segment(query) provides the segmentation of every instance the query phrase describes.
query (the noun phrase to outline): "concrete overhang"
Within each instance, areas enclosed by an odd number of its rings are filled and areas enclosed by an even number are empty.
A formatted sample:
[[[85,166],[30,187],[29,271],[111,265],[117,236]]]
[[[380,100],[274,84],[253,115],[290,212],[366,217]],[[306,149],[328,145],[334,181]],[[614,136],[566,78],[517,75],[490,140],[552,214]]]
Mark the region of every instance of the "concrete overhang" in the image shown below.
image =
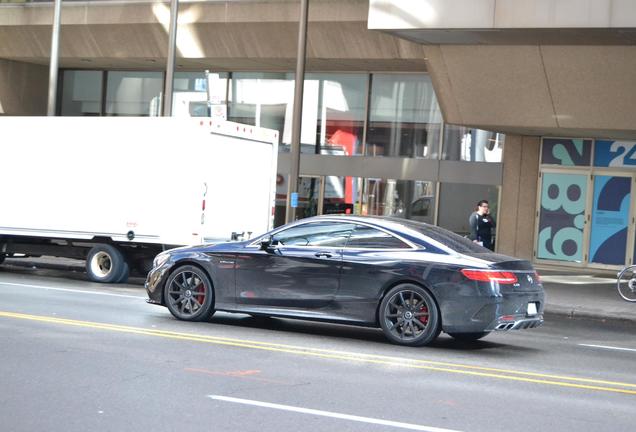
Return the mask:
[[[446,122],[505,132],[537,135],[603,137],[636,140],[636,2],[629,0],[445,0],[370,0],[369,28],[422,44],[427,58],[427,68],[432,78]]]
[[[294,0],[248,1],[181,1],[177,45],[178,54],[177,67],[184,70],[281,71],[293,71],[295,64],[298,32],[299,2]],[[65,2],[63,7],[60,54],[60,64],[62,68],[159,70],[164,68],[168,49],[169,2],[88,1],[84,2]],[[388,34],[367,31],[368,0],[311,0],[308,30],[307,71],[425,71],[424,49],[420,45]],[[0,59],[48,65],[51,37],[52,3],[30,3],[21,5],[0,4]]]
[[[423,0],[416,3],[409,0],[370,0],[369,17],[369,29],[380,30],[422,44],[484,44],[507,45],[622,45],[636,44],[636,2],[629,0],[504,0]]]

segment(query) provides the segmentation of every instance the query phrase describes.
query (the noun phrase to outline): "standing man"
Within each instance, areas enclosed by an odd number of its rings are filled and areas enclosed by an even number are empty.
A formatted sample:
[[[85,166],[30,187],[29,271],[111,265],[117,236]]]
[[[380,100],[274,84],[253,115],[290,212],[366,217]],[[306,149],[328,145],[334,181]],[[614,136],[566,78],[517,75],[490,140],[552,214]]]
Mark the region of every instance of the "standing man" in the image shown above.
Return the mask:
[[[469,221],[470,233],[469,238],[475,242],[491,250],[494,250],[492,239],[492,230],[496,227],[495,222],[489,213],[489,204],[487,200],[480,200],[476,210],[470,216]]]

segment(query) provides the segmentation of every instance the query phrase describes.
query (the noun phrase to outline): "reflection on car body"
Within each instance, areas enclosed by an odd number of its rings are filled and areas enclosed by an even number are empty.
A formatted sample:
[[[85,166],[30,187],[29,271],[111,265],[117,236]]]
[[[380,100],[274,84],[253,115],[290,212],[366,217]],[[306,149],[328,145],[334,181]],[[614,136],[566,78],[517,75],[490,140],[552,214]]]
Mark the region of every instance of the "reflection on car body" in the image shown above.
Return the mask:
[[[208,320],[216,310],[250,314],[326,321],[380,327],[391,342],[406,345],[424,345],[430,343],[443,331],[458,339],[476,340],[495,330],[534,328],[543,322],[544,292],[539,277],[528,261],[496,254],[442,228],[404,219],[339,215],[309,218],[278,228],[253,240],[174,249],[158,255],[145,283],[150,302],[166,306],[176,318],[191,321]]]

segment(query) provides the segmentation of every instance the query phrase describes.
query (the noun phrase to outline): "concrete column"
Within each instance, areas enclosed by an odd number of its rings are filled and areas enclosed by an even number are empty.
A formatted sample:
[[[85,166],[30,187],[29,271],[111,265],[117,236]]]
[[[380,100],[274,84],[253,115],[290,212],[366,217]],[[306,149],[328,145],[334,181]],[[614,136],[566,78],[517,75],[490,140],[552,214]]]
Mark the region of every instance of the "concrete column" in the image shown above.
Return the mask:
[[[534,232],[536,209],[536,196],[538,183],[540,138],[527,136],[513,135],[507,135],[504,149],[501,206],[499,213],[498,252],[530,260],[533,258]]]
[[[34,64],[4,60],[0,59],[0,115],[46,115],[47,109],[48,67]]]
[[[521,161],[521,147],[522,137],[518,135],[506,135],[503,154],[503,173],[498,225],[497,246],[497,251],[503,254],[514,255],[516,242],[517,226],[517,215],[519,187],[520,176],[519,176]]]
[[[515,247],[515,256],[532,260],[535,240],[534,235],[534,231],[537,207],[536,206],[539,171],[540,137],[522,136],[522,151],[517,213],[517,231]]]

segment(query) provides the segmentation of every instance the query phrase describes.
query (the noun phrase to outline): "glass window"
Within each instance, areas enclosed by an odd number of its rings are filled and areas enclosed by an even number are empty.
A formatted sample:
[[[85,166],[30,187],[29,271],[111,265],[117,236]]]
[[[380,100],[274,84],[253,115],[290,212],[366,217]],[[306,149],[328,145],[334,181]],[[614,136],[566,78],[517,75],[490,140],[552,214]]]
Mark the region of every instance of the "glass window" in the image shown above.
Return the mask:
[[[542,144],[542,150],[541,163],[545,164],[565,166],[589,166],[591,161],[591,154],[592,140],[560,138],[544,138]]]
[[[366,179],[363,196],[361,214],[389,216],[415,220],[431,224],[435,222],[435,183],[426,181],[397,180],[389,179]]]
[[[300,219],[321,214],[360,214],[360,193],[362,186],[362,179],[355,177],[321,176],[301,176],[299,180],[299,195],[298,206],[296,210],[296,218]],[[276,202],[274,224],[277,227],[285,223],[285,218],[287,191],[287,176],[278,173],[276,184]],[[321,193],[323,194],[323,201],[322,212],[318,213]],[[324,182],[324,191],[320,191]]]
[[[426,158],[437,158],[442,117],[429,75],[422,74],[374,74],[372,78],[371,98],[367,139],[366,154],[374,156],[396,156]]]
[[[304,224],[292,227],[279,232],[274,235],[274,243],[286,246],[305,246],[328,247],[343,247],[354,226],[354,224],[334,222],[318,222]]]
[[[285,73],[263,73],[251,72],[249,73],[233,73],[230,86],[228,106],[228,119],[236,122],[278,130],[283,143],[289,144],[291,136],[282,136],[288,121],[291,128],[291,120],[294,86],[293,76]],[[314,142],[310,138],[309,143]],[[313,147],[310,152],[314,153]]]
[[[103,72],[99,71],[64,71],[62,89],[61,116],[97,116],[101,115],[102,105],[102,86]]]
[[[119,72],[108,72],[107,79],[106,106],[106,115],[115,116],[158,116],[161,112],[161,96],[163,84],[163,73],[159,72],[125,71]]]
[[[489,201],[489,211],[495,222],[498,220],[498,206],[499,188],[494,185],[462,184],[460,183],[440,183],[440,190],[438,225],[461,235],[466,235],[470,233],[469,222],[469,218],[471,214],[475,209],[479,201],[484,200]]]
[[[633,169],[636,165],[636,142],[620,141],[596,140],[594,147],[594,166],[599,167],[620,167]]]
[[[365,115],[365,102],[367,75],[361,74],[306,74],[304,83],[301,140],[301,153],[347,155],[362,154],[361,144]],[[289,152],[292,136],[293,103],[294,91],[294,75],[286,73],[233,73],[231,81],[229,99],[229,120],[278,130],[281,141],[279,148],[280,152]]]
[[[359,248],[382,249],[406,249],[411,247],[399,239],[383,231],[363,225],[356,225],[354,230],[351,234],[347,243],[347,248]]]
[[[501,162],[505,135],[494,132],[460,126],[450,125],[445,125],[444,130],[444,138],[442,159],[446,160],[488,162]]]
[[[208,105],[208,86],[210,90],[209,93],[210,102],[225,111],[227,83],[227,73],[211,73],[207,75],[205,72],[176,72],[174,76],[173,93],[173,104],[172,115],[178,117],[205,117],[209,116]]]
[[[316,141],[320,146],[320,154],[352,156],[362,154],[362,140],[366,108],[365,107],[368,75],[362,74],[307,74],[305,87],[309,83],[313,83],[312,87],[317,89],[316,100],[318,111],[313,127],[316,133]],[[303,128],[311,128],[310,119],[304,119]]]

